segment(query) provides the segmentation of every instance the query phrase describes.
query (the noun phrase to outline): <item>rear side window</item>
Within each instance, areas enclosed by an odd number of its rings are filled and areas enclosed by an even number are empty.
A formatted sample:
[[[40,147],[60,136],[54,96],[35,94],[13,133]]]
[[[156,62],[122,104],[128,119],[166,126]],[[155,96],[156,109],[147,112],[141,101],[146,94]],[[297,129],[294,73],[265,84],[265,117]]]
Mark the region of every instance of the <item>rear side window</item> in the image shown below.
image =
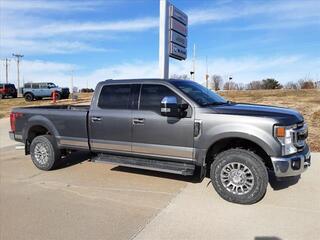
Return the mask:
[[[140,110],[147,110],[156,112],[160,114],[160,107],[162,99],[166,96],[176,96],[179,104],[180,102],[181,104],[181,99],[179,96],[166,86],[153,84],[144,84],[142,87],[140,101]]]
[[[105,109],[128,109],[131,107],[130,106],[131,85],[127,84],[125,85],[108,85],[103,87],[101,91],[99,99],[98,104],[99,107]]]
[[[29,83],[27,83],[23,86],[26,88],[31,88],[31,84]]]

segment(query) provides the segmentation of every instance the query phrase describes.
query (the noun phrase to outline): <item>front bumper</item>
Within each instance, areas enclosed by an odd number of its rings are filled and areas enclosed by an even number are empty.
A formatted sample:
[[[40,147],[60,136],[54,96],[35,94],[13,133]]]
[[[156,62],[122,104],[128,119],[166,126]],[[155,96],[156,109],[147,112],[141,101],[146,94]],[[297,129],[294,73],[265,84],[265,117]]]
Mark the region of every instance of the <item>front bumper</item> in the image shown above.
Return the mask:
[[[307,144],[303,151],[289,156],[277,157],[271,157],[272,162],[274,170],[276,177],[287,177],[300,175],[302,173],[310,166],[311,162],[311,158],[310,151],[308,146]]]

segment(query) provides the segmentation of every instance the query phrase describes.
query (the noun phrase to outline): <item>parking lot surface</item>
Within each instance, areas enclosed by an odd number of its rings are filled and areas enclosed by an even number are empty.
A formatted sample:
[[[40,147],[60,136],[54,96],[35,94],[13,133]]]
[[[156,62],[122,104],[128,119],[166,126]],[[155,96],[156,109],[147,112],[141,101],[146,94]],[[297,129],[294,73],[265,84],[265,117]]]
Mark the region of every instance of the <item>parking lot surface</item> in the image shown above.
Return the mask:
[[[66,159],[59,169],[48,172],[41,171],[34,167],[29,156],[24,156],[23,150],[17,150],[7,138],[8,124],[4,125],[4,121],[0,123],[1,144],[0,159],[0,239],[190,239],[253,239],[257,240],[268,239],[318,239],[320,231],[319,217],[320,213],[320,179],[318,175],[320,167],[320,153],[312,153],[312,167],[299,178],[294,179],[289,182],[278,183],[272,182],[264,199],[255,205],[244,206],[229,203],[221,199],[214,191],[209,180],[205,179],[202,183],[195,183],[192,178],[141,170],[137,170],[100,163],[91,163],[86,153],[76,153]]]

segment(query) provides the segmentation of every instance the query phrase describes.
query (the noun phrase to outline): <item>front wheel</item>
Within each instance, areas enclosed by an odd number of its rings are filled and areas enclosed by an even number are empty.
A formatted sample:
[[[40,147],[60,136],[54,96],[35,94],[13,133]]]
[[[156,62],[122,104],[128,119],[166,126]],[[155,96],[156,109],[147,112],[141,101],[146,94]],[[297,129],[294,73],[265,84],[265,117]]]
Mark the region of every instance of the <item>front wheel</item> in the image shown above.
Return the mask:
[[[252,204],[257,202],[262,199],[266,192],[268,183],[268,175],[267,170],[261,158],[251,151],[242,149],[229,149],[217,155],[211,165],[210,174],[213,186],[219,195],[224,199],[230,202],[242,204]]]
[[[26,93],[24,97],[26,101],[29,101],[27,102],[32,101],[34,100],[34,95],[31,93]]]
[[[61,154],[60,150],[57,146],[55,139],[50,135],[42,135],[34,138],[30,146],[30,152],[32,160],[36,167],[42,170],[47,170],[45,171],[51,170],[54,168],[60,159],[61,158]]]

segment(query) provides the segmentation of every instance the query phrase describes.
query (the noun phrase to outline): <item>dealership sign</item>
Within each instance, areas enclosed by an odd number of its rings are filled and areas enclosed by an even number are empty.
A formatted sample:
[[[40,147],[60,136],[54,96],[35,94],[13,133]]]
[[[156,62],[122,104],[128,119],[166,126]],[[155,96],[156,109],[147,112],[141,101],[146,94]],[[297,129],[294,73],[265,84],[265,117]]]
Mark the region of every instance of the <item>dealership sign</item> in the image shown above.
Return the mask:
[[[176,59],[181,60],[185,60],[187,57],[187,46],[188,24],[188,16],[183,12],[171,4],[169,8],[169,56]]]

